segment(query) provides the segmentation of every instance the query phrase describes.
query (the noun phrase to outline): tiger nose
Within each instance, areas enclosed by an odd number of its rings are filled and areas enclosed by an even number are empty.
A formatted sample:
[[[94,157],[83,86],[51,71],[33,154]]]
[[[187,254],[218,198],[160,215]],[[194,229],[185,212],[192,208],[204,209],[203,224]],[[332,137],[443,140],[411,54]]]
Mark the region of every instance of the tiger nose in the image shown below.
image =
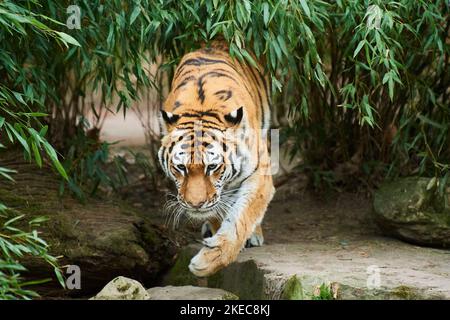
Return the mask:
[[[199,208],[207,201],[186,201],[188,205],[194,208]]]

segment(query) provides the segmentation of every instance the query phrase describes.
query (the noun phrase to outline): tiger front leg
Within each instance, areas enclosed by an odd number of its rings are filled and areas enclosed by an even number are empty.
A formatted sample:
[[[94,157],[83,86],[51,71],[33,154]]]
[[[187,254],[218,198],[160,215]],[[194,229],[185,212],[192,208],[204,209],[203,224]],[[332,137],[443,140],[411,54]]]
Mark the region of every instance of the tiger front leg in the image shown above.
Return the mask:
[[[245,246],[247,241],[255,231],[259,231],[260,225],[268,205],[273,195],[274,191],[271,176],[259,176],[259,185],[254,193],[245,199],[240,199],[234,207],[234,211],[230,212],[225,219],[216,234],[212,237],[204,239],[203,243],[205,246],[201,249],[197,255],[193,257],[189,266],[190,271],[197,276],[204,277],[212,274],[224,267],[235,261],[241,249]]]
[[[245,248],[258,247],[263,245],[264,241],[263,233],[261,224],[258,224],[255,229],[253,233],[247,241],[246,240]]]

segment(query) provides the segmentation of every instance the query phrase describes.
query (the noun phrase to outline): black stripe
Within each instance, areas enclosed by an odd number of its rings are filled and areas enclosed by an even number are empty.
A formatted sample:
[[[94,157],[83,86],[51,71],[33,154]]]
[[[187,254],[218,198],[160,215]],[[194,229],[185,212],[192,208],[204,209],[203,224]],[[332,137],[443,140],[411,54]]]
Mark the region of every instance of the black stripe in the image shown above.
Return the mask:
[[[204,78],[208,76],[215,77],[224,77],[228,78],[232,80],[237,84],[239,85],[239,82],[232,76],[226,73],[219,71],[209,71],[201,76],[201,78]]]
[[[220,90],[216,92],[215,91],[214,95],[218,96],[220,100],[225,101],[229,100],[230,99],[232,95],[232,91],[230,90]]]
[[[202,65],[223,64],[227,65],[233,68],[234,70],[234,66],[228,62],[224,60],[218,59],[211,59],[203,57],[200,57],[196,58],[192,58],[188,59],[178,66],[178,70],[175,75],[176,79],[186,65],[202,66]]]
[[[254,68],[250,67],[248,67],[250,70],[250,72],[255,83],[257,87],[257,94],[260,102],[261,116],[261,128],[263,128],[264,122],[264,111],[263,100],[260,92],[258,88],[261,87],[261,84],[258,79],[259,79],[255,73]],[[265,91],[265,88],[264,89]]]
[[[202,117],[207,116],[214,118],[220,122],[221,125],[223,122],[222,120],[216,112],[211,112],[211,110],[206,110],[208,111],[192,112],[188,112],[181,114],[182,117],[197,118],[199,118],[199,121],[209,121],[207,120],[202,118]],[[183,125],[185,123],[184,121]]]
[[[267,105],[268,105],[269,110],[271,110],[270,93],[269,94],[270,87],[269,89],[268,84],[265,78],[262,73],[258,70],[255,70],[259,76],[260,80],[262,81],[264,90],[265,92]],[[263,125],[264,123],[264,116],[263,118]],[[263,112],[263,117],[264,115],[264,110]]]
[[[172,142],[168,150],[169,153],[171,153],[173,149],[174,145],[175,147],[176,142]]]
[[[207,123],[219,126],[223,123],[219,123],[205,119],[202,119],[201,122]]]
[[[187,70],[187,71],[180,75],[178,76],[181,78],[182,78],[192,73],[194,71],[192,70]]]
[[[220,77],[224,77],[228,78],[232,80],[239,86],[239,82],[233,77],[223,72],[215,71],[209,71],[201,76],[198,80],[197,84],[198,86],[198,95],[202,105],[205,99],[205,93],[203,87],[205,83],[204,79],[207,77],[215,77],[219,78]]]
[[[198,96],[201,103],[202,105],[205,99],[205,93],[203,87],[203,80],[204,76],[201,76],[198,80],[197,84],[198,86]]]
[[[201,116],[207,116],[217,119],[221,124],[222,122],[222,121],[219,116],[216,112],[211,112],[211,110],[206,110],[208,111],[204,111],[200,112]]]
[[[201,117],[201,115],[197,113],[189,113],[187,112],[180,115],[183,117],[197,118]]]
[[[269,91],[270,89],[266,80],[263,74],[258,70],[256,70],[259,76],[262,81],[266,92],[266,95],[269,99]]]
[[[203,140],[202,144],[205,148],[209,149],[213,147],[211,143],[204,141]]]
[[[175,91],[186,85],[188,82],[197,79],[193,76],[190,76],[186,78],[180,83],[178,85],[175,89],[174,91]]]
[[[223,132],[225,129],[214,122],[202,119],[204,120],[200,120],[206,124],[201,124],[201,128],[210,128],[219,130]],[[190,129],[190,130],[194,129],[194,126],[195,122],[193,122],[189,121],[179,125],[181,125],[187,126],[182,128],[184,129]]]
[[[239,172],[239,170],[238,172],[234,165],[232,161],[231,163],[232,169],[232,174],[230,178],[230,179],[234,179],[234,178]]]
[[[222,132],[224,132],[226,129],[220,127],[216,127],[208,125],[203,125],[202,128],[209,128],[218,130]]]
[[[202,57],[198,57],[200,58],[195,59],[199,61],[200,65],[203,64],[209,64],[207,65],[214,64],[225,64],[231,66],[233,66],[230,63],[224,60],[220,59],[213,59]]]

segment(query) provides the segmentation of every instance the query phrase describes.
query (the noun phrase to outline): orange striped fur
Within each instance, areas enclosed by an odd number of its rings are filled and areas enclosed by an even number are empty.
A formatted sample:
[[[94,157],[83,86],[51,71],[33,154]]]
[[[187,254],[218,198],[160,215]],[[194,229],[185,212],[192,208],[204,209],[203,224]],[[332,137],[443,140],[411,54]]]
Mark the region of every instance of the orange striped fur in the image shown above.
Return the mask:
[[[164,171],[175,183],[178,192],[176,199],[167,205],[176,216],[186,214],[192,218],[205,221],[202,231],[204,238],[204,246],[191,261],[189,268],[196,276],[207,276],[235,261],[240,251],[246,244],[254,246],[262,245],[263,239],[261,224],[265,212],[274,192],[272,177],[268,172],[270,168],[270,160],[267,143],[270,110],[269,81],[263,74],[262,67],[255,68],[230,57],[227,46],[220,42],[185,55],[176,69],[170,92],[162,111],[162,124],[165,134],[159,154],[159,159]]]

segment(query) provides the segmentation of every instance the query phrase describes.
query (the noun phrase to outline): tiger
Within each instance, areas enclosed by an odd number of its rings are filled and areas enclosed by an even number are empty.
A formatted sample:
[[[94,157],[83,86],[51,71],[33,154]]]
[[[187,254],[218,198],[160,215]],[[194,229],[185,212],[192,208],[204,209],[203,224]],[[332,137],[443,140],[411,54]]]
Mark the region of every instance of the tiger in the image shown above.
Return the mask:
[[[260,63],[253,54],[255,65],[230,56],[228,44],[221,42],[214,42],[208,46],[204,45],[198,49],[184,55],[175,69],[169,93],[161,108],[160,119],[163,135],[158,153],[159,162],[164,172],[175,184],[177,190],[176,201],[177,213],[186,214],[189,218],[203,222],[201,230],[203,241],[201,250],[190,260],[189,269],[197,277],[206,277],[234,262],[243,248],[263,245],[264,240],[261,224],[266,211],[275,191],[272,178],[268,139],[270,124],[270,83]]]

